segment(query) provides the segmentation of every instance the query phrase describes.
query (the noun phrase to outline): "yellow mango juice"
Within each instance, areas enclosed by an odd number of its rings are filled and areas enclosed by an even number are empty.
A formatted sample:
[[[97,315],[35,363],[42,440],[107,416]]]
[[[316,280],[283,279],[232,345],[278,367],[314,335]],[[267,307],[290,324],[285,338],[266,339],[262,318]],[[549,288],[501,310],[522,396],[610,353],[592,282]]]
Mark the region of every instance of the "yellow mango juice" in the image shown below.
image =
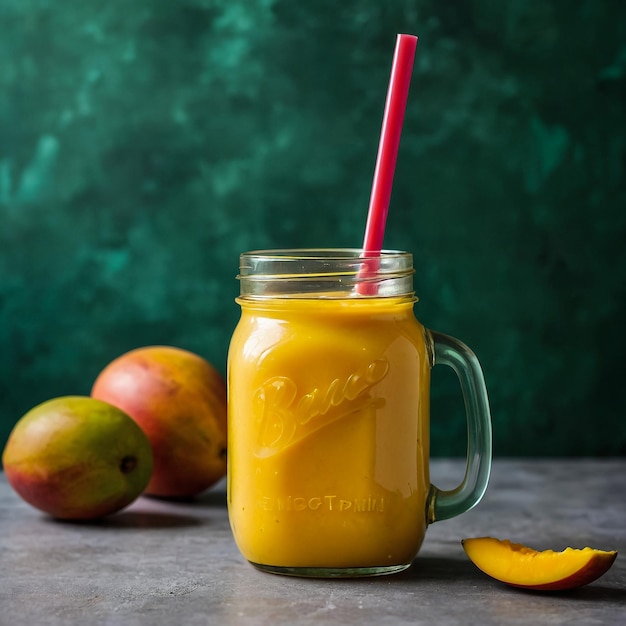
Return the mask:
[[[239,298],[243,314],[231,341],[228,370],[229,400],[228,506],[233,535],[242,554],[254,564],[279,568],[315,568],[342,569],[408,566],[417,553],[426,530],[425,505],[430,482],[428,473],[430,356],[424,329],[413,314],[413,297],[346,298]]]

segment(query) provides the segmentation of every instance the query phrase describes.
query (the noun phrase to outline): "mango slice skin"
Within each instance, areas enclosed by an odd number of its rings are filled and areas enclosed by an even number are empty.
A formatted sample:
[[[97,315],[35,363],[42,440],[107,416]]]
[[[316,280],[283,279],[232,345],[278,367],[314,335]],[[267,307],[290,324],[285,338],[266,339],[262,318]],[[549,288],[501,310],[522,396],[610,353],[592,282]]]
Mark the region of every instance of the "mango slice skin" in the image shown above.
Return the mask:
[[[540,552],[526,546],[506,540],[500,540],[492,537],[464,538],[461,543],[469,559],[487,575],[510,586],[531,590],[548,591],[560,591],[572,589],[585,585],[600,577],[611,567],[617,556],[617,551],[606,551],[589,548],[577,549],[569,547],[560,552],[549,550]]]

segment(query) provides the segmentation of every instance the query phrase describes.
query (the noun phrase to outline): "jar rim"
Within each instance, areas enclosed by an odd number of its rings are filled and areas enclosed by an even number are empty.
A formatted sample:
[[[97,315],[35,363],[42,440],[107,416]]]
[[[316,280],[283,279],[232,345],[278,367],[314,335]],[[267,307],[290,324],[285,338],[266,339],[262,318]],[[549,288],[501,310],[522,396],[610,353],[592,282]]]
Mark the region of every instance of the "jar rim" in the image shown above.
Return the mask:
[[[386,249],[381,250],[380,253],[370,253],[364,254],[362,249],[356,248],[293,248],[261,249],[248,251],[241,254],[241,258],[258,258],[282,260],[290,259],[325,260],[333,260],[358,259],[363,261],[372,260],[383,258],[412,258],[412,254],[409,251]]]
[[[281,296],[293,298],[311,297],[314,293],[319,297],[341,298],[359,296],[413,296],[412,279],[414,273],[412,253],[398,250],[384,250],[377,254],[363,254],[362,250],[355,248],[285,248],[269,250],[256,250],[240,254],[239,279],[242,297],[264,298]]]

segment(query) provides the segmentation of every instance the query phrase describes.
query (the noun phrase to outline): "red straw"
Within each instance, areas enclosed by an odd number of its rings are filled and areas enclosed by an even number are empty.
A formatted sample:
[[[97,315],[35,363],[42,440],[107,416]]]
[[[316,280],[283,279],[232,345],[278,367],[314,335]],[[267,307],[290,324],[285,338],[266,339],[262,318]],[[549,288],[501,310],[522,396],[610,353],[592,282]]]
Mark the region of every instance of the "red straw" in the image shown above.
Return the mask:
[[[377,158],[365,232],[362,256],[367,257],[377,256],[381,253],[397,158],[417,43],[417,37],[400,33],[397,38],[387,95]],[[360,281],[357,285],[357,292],[361,294],[375,294],[377,290],[376,285]],[[364,278],[378,270],[378,262],[369,261],[361,269],[359,277]]]
[[[417,43],[417,37],[405,34],[398,34],[383,119],[382,128],[366,226],[363,248],[363,255],[377,255],[381,253],[396,163]]]

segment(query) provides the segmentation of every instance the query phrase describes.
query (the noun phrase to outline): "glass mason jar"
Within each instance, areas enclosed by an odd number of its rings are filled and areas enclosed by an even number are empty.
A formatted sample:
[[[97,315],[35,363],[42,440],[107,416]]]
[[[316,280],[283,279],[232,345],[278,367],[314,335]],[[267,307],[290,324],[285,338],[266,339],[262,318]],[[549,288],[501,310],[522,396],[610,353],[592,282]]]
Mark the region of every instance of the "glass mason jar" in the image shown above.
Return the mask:
[[[469,348],[452,337],[426,329],[414,316],[413,266],[411,253],[390,251],[365,259],[359,250],[343,249],[249,251],[241,255],[239,273],[241,317],[231,340],[228,361],[228,511],[235,540],[243,556],[259,569],[276,573],[320,577],[365,576],[397,572],[409,567],[419,550],[429,523],[459,515],[474,506],[484,495],[491,467],[491,423],[486,388],[479,362]],[[457,488],[443,492],[429,482],[429,396],[431,367],[437,364],[449,365],[457,374],[465,402],[468,430],[468,452],[465,476]]]

